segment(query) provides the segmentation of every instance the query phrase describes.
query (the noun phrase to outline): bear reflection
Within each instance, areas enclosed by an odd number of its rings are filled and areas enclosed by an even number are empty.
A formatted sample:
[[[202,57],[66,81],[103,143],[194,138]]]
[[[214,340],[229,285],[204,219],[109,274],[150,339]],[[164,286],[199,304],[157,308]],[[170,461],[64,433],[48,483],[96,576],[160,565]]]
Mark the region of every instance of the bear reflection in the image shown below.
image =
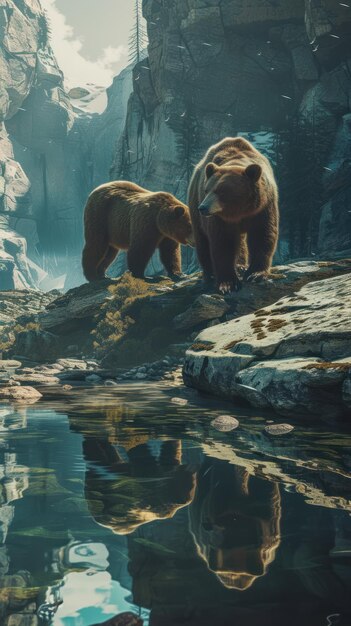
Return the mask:
[[[85,458],[87,462],[85,493],[90,511],[98,523],[109,528],[115,533],[121,535],[129,534],[143,524],[172,517],[178,509],[187,505],[192,501],[195,489],[196,476],[194,471],[181,464],[182,450],[180,441],[149,442],[138,445],[128,450],[111,445],[106,438],[102,439],[86,438],[83,444]]]
[[[220,461],[213,460],[204,465],[198,478],[198,485],[195,497],[190,509],[190,525],[199,554],[207,563],[209,568],[216,574],[225,587],[240,590],[247,590],[257,578],[265,574],[270,563],[274,561],[276,551],[280,543],[280,521],[281,513],[279,485],[249,475],[247,471]]]

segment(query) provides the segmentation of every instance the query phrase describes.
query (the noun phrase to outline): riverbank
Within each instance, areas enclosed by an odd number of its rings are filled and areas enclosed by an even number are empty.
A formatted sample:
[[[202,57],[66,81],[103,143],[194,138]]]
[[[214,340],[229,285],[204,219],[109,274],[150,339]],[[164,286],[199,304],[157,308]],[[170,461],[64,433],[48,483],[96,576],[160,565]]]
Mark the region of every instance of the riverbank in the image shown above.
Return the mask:
[[[348,258],[333,261],[302,261],[274,268],[270,280],[261,284],[245,284],[240,292],[226,297],[213,293],[204,293],[200,275],[195,273],[176,284],[166,278],[143,281],[135,279],[128,273],[115,280],[107,279],[73,289],[63,295],[58,292],[43,294],[34,291],[0,292],[1,347],[3,354],[0,383],[3,389],[24,386],[68,385],[73,382],[114,385],[129,381],[167,381],[181,383],[180,368],[184,366],[184,382],[197,389],[233,399],[245,400],[254,406],[270,408],[285,415],[303,414],[339,418],[350,409],[351,329],[348,312],[351,306],[350,278],[351,262]],[[10,397],[22,394],[13,390],[5,392]]]

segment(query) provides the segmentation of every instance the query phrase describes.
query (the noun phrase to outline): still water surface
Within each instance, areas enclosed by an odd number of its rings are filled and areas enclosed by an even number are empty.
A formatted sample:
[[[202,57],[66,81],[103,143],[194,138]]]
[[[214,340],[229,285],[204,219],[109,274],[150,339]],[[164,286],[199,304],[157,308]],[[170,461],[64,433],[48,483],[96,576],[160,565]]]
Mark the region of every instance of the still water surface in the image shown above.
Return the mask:
[[[236,409],[213,398],[200,397],[194,391],[155,385],[129,385],[116,390],[108,388],[75,389],[67,398],[52,397],[28,408],[0,407],[0,593],[0,616],[18,612],[7,603],[13,575],[25,571],[26,586],[22,600],[50,607],[52,626],[91,626],[128,609],[140,615],[149,626],[233,626],[351,626],[351,434],[322,424],[297,424],[292,434],[273,439],[263,432],[267,421],[279,419],[244,408]],[[217,432],[210,424],[216,416],[229,413],[239,418],[240,428],[230,433]],[[171,401],[176,395],[189,401],[183,406]]]

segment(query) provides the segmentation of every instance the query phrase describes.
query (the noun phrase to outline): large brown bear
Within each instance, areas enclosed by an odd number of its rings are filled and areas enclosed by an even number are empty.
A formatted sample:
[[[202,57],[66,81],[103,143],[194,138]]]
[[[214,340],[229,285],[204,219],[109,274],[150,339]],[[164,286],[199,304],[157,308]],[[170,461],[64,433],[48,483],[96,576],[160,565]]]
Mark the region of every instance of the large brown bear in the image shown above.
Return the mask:
[[[89,282],[105,277],[105,272],[120,250],[128,250],[127,259],[129,269],[136,278],[143,278],[146,267],[157,247],[159,248],[160,258],[169,276],[176,279],[182,274],[180,244],[193,244],[193,238],[189,209],[172,195],[164,192],[152,193],[130,182],[116,181],[104,184],[94,190],[89,197],[84,213],[85,236],[86,243],[83,252],[82,262],[84,274]]]
[[[249,266],[244,277],[249,280],[257,280],[266,277],[269,273],[278,238],[279,221],[277,185],[269,162],[250,142],[240,137],[233,138],[229,137],[211,147],[195,169],[189,188],[189,203],[198,257],[203,270],[205,282],[210,281],[214,273],[219,292],[226,293],[236,290],[241,286],[237,271],[237,262],[249,254]]]

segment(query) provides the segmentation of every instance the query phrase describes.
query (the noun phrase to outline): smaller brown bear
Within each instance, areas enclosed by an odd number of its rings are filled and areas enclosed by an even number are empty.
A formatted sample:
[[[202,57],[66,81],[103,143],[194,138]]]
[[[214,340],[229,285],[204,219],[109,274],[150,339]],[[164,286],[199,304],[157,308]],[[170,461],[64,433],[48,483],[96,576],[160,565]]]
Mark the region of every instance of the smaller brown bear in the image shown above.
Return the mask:
[[[154,252],[158,247],[161,261],[170,277],[176,279],[182,276],[180,244],[193,245],[192,225],[188,208],[169,193],[148,191],[131,182],[115,181],[99,186],[89,196],[84,215],[85,237],[86,243],[83,252],[82,262],[84,274],[88,281],[94,281],[103,278],[107,269],[120,250],[128,250],[127,257],[128,267],[134,277],[143,278],[146,267]]]
[[[198,257],[203,270],[205,282],[210,281],[214,273],[219,292],[226,293],[239,289],[240,285],[237,269],[238,263],[246,261],[249,254],[249,266],[245,274],[245,279],[255,281],[268,276],[278,239],[279,222],[278,199],[278,190],[270,163],[250,142],[240,137],[229,137],[211,147],[195,169],[189,188],[189,203]]]

